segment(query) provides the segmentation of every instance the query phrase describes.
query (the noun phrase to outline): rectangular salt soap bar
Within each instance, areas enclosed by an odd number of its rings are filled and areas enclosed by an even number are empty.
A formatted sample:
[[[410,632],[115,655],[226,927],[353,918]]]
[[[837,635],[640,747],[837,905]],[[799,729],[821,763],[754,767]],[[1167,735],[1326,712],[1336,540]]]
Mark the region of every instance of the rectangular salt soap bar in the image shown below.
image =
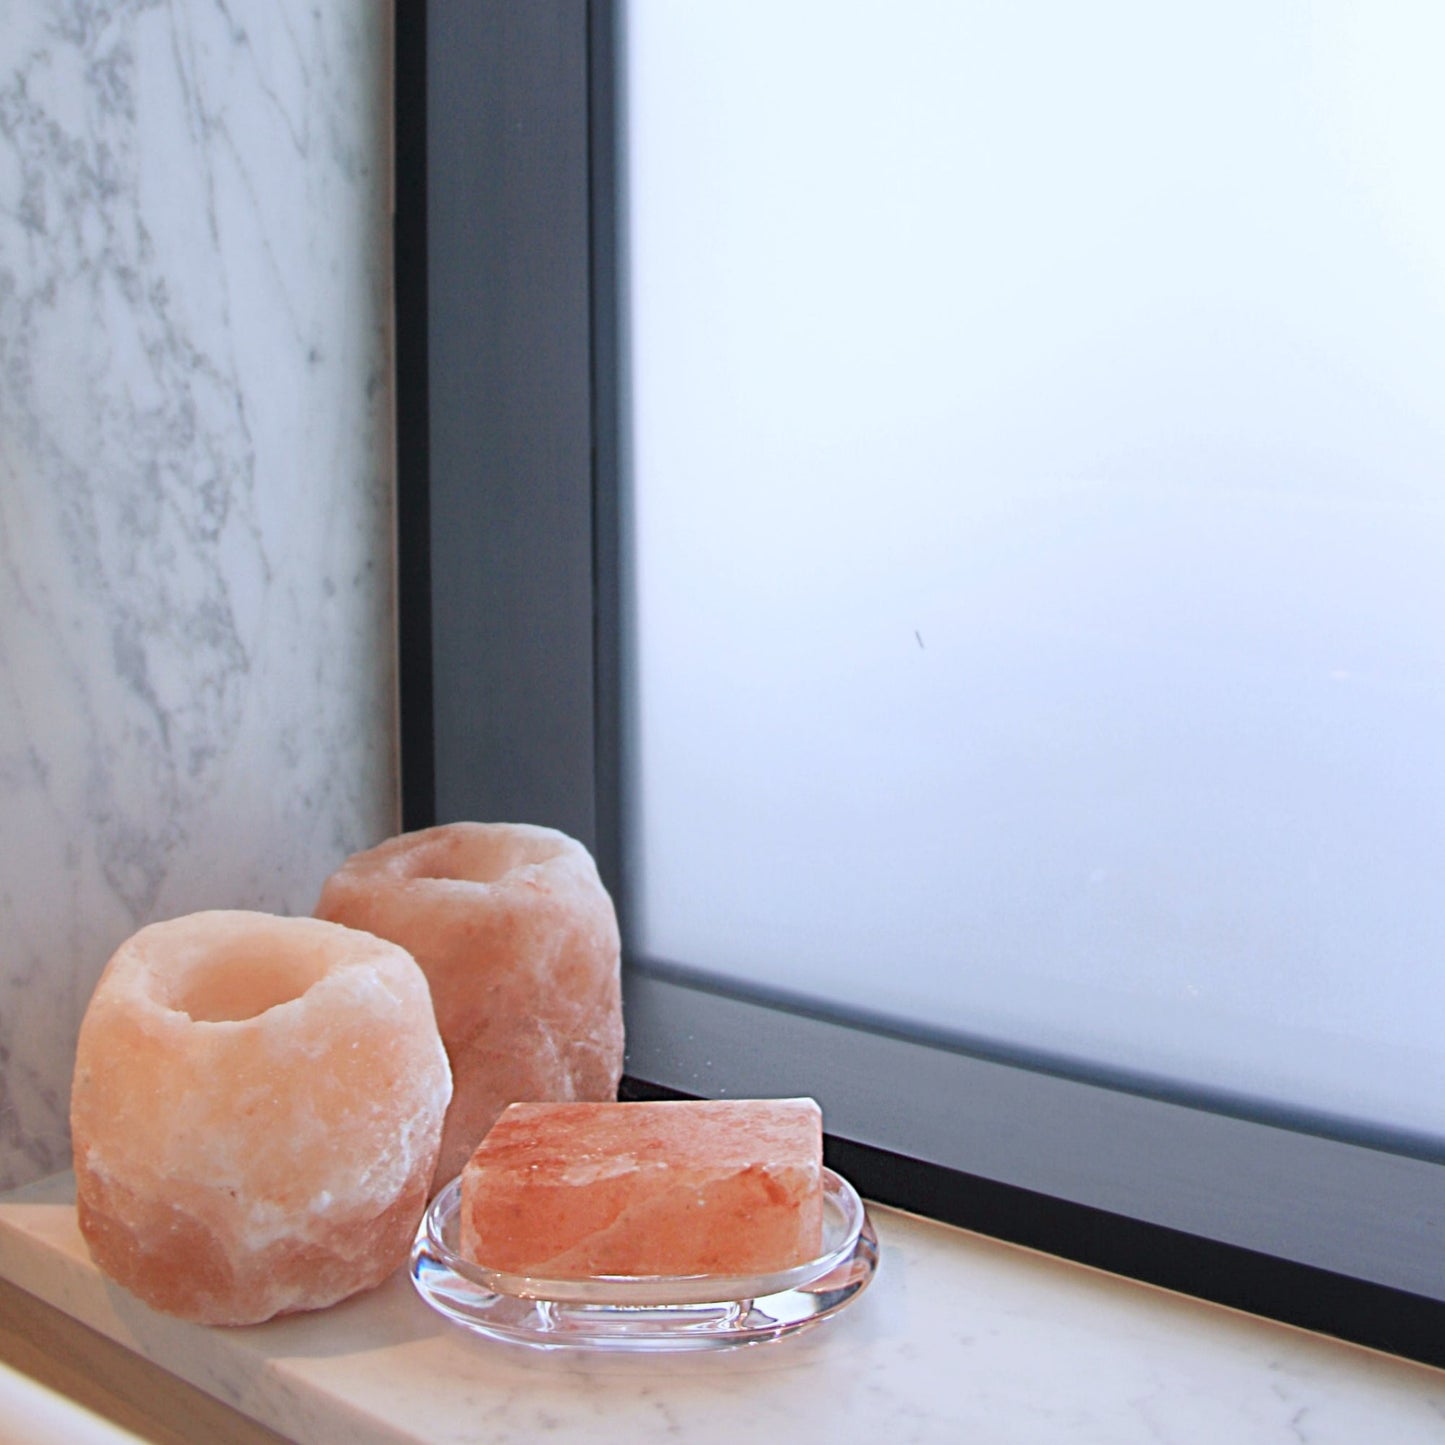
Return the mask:
[[[822,1113],[813,1099],[633,1103],[516,1103],[508,1107],[475,1152],[461,1175],[460,1253],[493,1270],[571,1281],[598,1275],[746,1275],[788,1269],[817,1256],[822,1250]]]

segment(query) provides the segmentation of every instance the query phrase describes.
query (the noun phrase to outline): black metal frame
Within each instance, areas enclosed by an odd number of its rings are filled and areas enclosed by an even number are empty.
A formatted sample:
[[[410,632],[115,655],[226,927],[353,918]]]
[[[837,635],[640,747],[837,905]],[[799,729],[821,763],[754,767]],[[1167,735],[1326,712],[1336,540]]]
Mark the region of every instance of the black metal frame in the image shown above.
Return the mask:
[[[620,809],[619,338],[613,5],[610,0],[421,0],[396,6],[398,497],[403,815],[409,829],[456,817],[519,818],[557,825],[590,844],[627,920]],[[1445,1359],[1445,1164],[1427,1147],[1348,1138],[1328,1124],[1247,1117],[1249,1110],[1181,1101],[1158,1082],[1091,1079],[1065,1061],[1003,1056],[976,1039],[925,1038],[908,1025],[842,1013],[816,1001],[764,996],[654,961],[627,960],[628,1095],[817,1092],[824,1095],[829,1157],[871,1197],[1074,1259],[1442,1366]]]

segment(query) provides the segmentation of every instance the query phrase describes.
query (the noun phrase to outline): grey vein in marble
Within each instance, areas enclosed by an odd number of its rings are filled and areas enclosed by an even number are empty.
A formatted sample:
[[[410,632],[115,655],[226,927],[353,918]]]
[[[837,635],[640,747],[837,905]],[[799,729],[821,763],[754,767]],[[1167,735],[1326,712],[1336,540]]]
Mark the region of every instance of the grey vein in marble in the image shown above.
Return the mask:
[[[387,132],[387,8],[382,4],[69,3],[14,0],[0,7],[0,806],[0,1185],[35,1176],[66,1162],[66,1095],[79,1016],[109,951],[140,924],[197,908],[228,905],[308,912],[323,877],[342,857],[394,828]]]

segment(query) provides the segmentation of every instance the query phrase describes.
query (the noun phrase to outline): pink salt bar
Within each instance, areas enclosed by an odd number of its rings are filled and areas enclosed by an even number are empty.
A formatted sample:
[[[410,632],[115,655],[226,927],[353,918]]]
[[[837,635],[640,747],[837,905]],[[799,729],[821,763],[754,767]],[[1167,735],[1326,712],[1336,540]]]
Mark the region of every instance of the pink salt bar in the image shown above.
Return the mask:
[[[813,1099],[636,1103],[516,1103],[507,1108],[462,1172],[460,1250],[465,1258],[493,1270],[570,1281],[600,1275],[745,1275],[789,1269],[819,1255],[822,1247],[821,1110]]]

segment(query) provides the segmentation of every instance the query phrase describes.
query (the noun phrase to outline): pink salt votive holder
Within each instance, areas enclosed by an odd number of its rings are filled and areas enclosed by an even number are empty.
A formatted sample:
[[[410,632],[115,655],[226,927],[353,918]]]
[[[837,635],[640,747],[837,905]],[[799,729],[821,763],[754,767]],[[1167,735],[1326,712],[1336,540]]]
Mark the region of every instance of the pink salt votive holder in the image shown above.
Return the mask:
[[[623,1059],[619,932],[613,904],[584,845],[556,830],[527,824],[456,822],[400,835],[351,857],[324,883],[315,915],[393,941],[414,956],[430,987],[437,1025],[452,1068],[454,1089],[444,1126],[432,1190],[457,1175],[507,1105],[517,1100],[600,1101],[616,1099]]]
[[[99,979],[79,1032],[71,1107],[79,1227],[101,1272],[156,1309],[197,1323],[239,1325],[326,1306],[380,1283],[404,1262],[429,1193],[452,1083],[423,974],[405,950],[373,936],[323,921],[214,910],[151,925],[121,944]]]

